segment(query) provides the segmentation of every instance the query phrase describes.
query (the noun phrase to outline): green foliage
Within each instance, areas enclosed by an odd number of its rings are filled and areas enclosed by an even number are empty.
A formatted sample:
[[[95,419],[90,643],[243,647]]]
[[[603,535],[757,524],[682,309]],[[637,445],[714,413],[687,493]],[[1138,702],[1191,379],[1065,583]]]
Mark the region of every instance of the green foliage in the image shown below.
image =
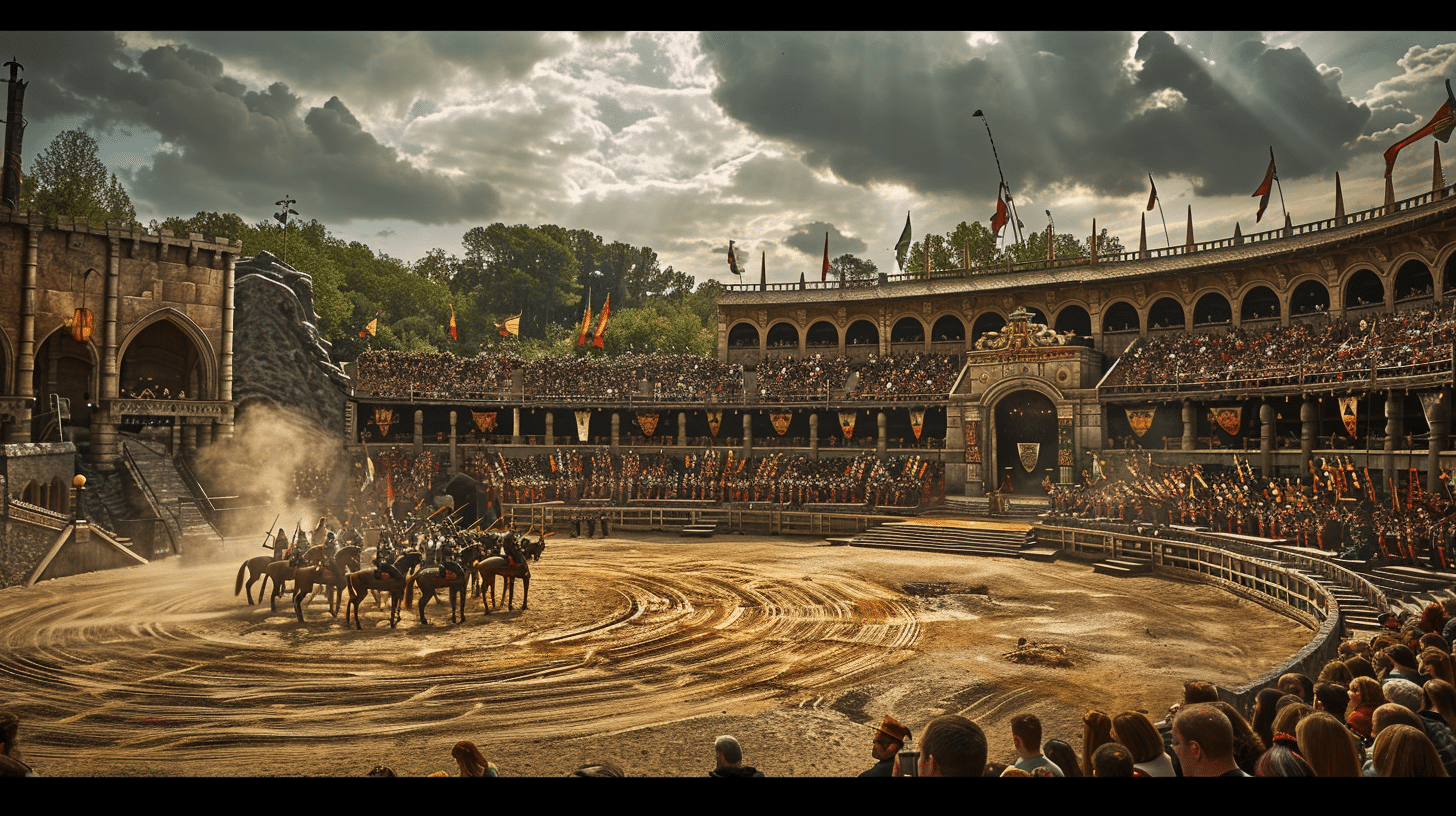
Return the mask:
[[[1028,234],[1024,243],[997,248],[997,238],[978,221],[970,224],[962,222],[947,235],[927,235],[924,241],[912,244],[905,271],[910,274],[924,274],[926,246],[930,248],[930,271],[961,269],[1004,268],[1009,264],[1039,261],[1047,259],[1047,232]],[[1055,237],[1055,258],[1088,258],[1091,244],[1085,239],[1080,240],[1070,234],[1058,233]],[[1099,256],[1124,252],[1120,239],[1103,229],[1098,238]]]
[[[872,280],[878,276],[878,267],[873,261],[859,259],[852,254],[844,254],[830,261],[830,273],[834,278],[842,280]]]
[[[114,174],[109,174],[98,156],[99,146],[94,138],[79,128],[60,133],[33,162],[30,173],[23,178],[20,206],[50,217],[63,216],[83,219],[93,226],[102,226],[109,221],[128,225],[136,222],[136,212],[128,195]]]
[[[475,291],[471,319],[481,322],[520,313],[522,337],[543,338],[546,324],[572,319],[573,312],[579,314],[578,262],[566,231],[550,224],[535,229],[524,225],[508,226],[498,222],[487,227],[474,227],[465,234],[463,240],[465,252],[450,283],[450,291],[457,293]]]
[[[642,307],[619,310],[613,309],[609,324],[603,338],[606,354],[617,355],[631,351],[644,354],[655,351],[712,355],[717,347],[713,336],[690,306],[676,304],[664,298],[648,302]]]

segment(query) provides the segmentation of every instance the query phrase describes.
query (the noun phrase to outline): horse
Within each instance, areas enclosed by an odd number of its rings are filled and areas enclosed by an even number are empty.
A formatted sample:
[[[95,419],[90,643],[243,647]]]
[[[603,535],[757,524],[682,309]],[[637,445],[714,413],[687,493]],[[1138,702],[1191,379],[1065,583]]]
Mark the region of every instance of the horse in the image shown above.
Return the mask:
[[[428,625],[425,615],[425,606],[434,598],[436,590],[447,587],[450,593],[451,613],[451,623],[456,622],[456,607],[458,602],[459,610],[459,622],[464,622],[465,593],[468,579],[467,573],[456,562],[445,562],[441,565],[417,571],[406,580],[406,606],[412,605],[415,586],[420,587],[421,595],[419,609],[420,623]]]
[[[244,586],[244,572],[249,573],[246,585],[248,601],[251,607],[254,603],[251,590],[254,583],[261,579],[266,583],[269,566],[275,561],[270,555],[261,555],[247,560],[240,566],[235,585],[235,596],[242,593]],[[263,586],[260,590],[258,599],[261,603]]]
[[[295,592],[297,587],[296,572],[307,567],[303,566],[295,568],[292,561],[281,561],[271,563],[266,570],[266,577],[274,578],[274,589],[270,597],[270,609],[276,612],[276,599],[282,595],[285,590],[283,586],[285,581],[295,580]],[[311,547],[299,557],[304,565],[313,566],[321,566],[327,561],[327,555],[324,547]],[[261,601],[262,586],[260,586],[260,599]]]
[[[342,598],[347,575],[351,569],[358,569],[359,548],[350,546],[342,549],[335,556],[333,566],[309,566],[298,568],[294,574],[295,588],[293,596],[295,607],[299,622],[304,622],[301,606],[304,597],[311,593],[316,583],[326,587],[331,616],[337,617],[338,608],[342,605]]]
[[[350,573],[345,577],[350,593],[350,599],[346,608],[346,627],[349,620],[349,608],[352,608],[356,629],[363,629],[359,613],[359,605],[365,594],[371,591],[376,592],[376,604],[378,591],[388,591],[391,597],[390,626],[394,629],[401,618],[400,606],[406,581],[403,573],[391,565],[386,565],[381,571],[381,577],[376,578],[374,568],[368,568]]]
[[[480,577],[482,588],[488,585],[490,589],[491,602],[498,607],[494,588],[495,576],[500,575],[504,583],[502,594],[508,595],[508,610],[513,610],[514,583],[516,578],[520,578],[524,585],[522,611],[527,611],[530,577],[530,570],[525,556],[517,543],[517,536],[513,533],[508,533],[499,540],[507,556],[493,556],[476,563],[475,568]],[[486,614],[490,614],[492,605],[486,604]]]

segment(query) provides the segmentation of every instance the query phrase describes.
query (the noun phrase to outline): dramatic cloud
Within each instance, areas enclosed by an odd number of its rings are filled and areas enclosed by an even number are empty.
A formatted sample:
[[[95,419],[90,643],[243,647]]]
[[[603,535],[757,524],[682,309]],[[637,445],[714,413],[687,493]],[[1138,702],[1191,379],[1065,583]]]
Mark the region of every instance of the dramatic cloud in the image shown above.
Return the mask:
[[[868,247],[863,240],[843,235],[834,225],[823,222],[811,222],[798,228],[783,240],[784,245],[811,256],[822,258],[826,232],[828,236],[830,257],[834,258],[846,253],[857,254],[865,252]]]
[[[1271,145],[1280,156],[1283,177],[1298,178],[1339,168],[1371,112],[1340,94],[1337,72],[1322,74],[1300,50],[1267,48],[1256,34],[1205,39],[1206,56],[1176,43],[1168,33],[1150,32],[1135,43],[1129,33],[1039,32],[1001,34],[972,47],[962,35],[865,32],[853,34],[703,34],[702,44],[720,78],[713,97],[727,113],[757,133],[799,146],[807,161],[853,183],[898,182],[923,191],[994,194],[998,181],[983,122],[971,114],[982,108],[995,135],[1002,169],[1016,192],[1044,190],[1072,179],[1102,195],[1127,195],[1144,185],[1147,172],[1181,175],[1193,181],[1199,194],[1227,194],[1241,191]]]

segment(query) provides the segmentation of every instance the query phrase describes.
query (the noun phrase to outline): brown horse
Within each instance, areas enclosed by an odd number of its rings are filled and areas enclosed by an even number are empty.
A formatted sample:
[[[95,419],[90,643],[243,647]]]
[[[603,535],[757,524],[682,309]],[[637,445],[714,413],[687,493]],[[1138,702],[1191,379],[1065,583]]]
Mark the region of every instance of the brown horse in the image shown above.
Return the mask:
[[[451,611],[451,623],[456,622],[456,608],[458,602],[459,610],[459,622],[464,622],[464,609],[468,575],[460,565],[453,562],[446,562],[442,565],[421,569],[412,574],[406,581],[406,606],[412,604],[415,586],[419,586],[421,593],[419,608],[420,623],[426,624],[425,607],[435,596],[437,589],[449,588]]]
[[[398,570],[390,566],[381,571],[381,577],[375,578],[375,569],[369,568],[347,574],[347,580],[350,596],[346,612],[346,627],[349,620],[349,611],[352,607],[356,629],[363,629],[359,613],[359,604],[370,591],[376,592],[385,591],[389,593],[391,598],[390,627],[394,629],[401,618],[400,607],[405,587],[406,580]]]
[[[235,596],[242,593],[244,586],[244,573],[249,574],[246,583],[247,595],[250,606],[254,604],[251,590],[254,583],[261,579],[266,583],[269,566],[275,562],[271,555],[260,555],[246,561],[240,566],[235,585]],[[260,586],[258,601],[261,602],[263,586]]]
[[[312,592],[315,584],[320,584],[326,588],[330,614],[336,618],[338,609],[343,604],[343,593],[348,572],[358,568],[359,548],[352,546],[341,549],[335,554],[332,566],[320,565],[299,567],[294,573],[295,590],[293,595],[294,603],[299,622],[304,622],[301,606],[303,599]],[[324,548],[316,547],[311,549],[306,556]]]
[[[501,538],[501,545],[506,554],[506,557],[494,556],[477,562],[474,566],[480,577],[483,594],[485,586],[489,587],[491,602],[486,604],[486,614],[490,614],[492,603],[498,608],[495,591],[495,576],[500,575],[503,580],[503,594],[508,596],[508,610],[512,610],[515,579],[520,578],[524,585],[522,610],[527,611],[530,577],[530,569],[525,555],[520,548],[515,533],[510,533]]]

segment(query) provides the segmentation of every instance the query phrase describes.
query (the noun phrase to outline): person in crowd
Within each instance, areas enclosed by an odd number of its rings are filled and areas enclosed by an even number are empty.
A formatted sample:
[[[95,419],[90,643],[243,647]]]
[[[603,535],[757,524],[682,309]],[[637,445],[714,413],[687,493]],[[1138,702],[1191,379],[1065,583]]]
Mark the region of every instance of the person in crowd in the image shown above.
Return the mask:
[[[1360,777],[1360,755],[1350,730],[1335,717],[1327,713],[1316,711],[1299,722],[1296,735],[1300,753],[1319,777]]]
[[[906,739],[911,736],[910,730],[891,716],[887,714],[876,728],[871,748],[872,757],[876,760],[876,764],[861,774],[860,777],[886,777],[894,775],[896,758]]]
[[[709,777],[726,778],[763,778],[764,774],[753,767],[744,765],[742,751],[740,744],[733,736],[724,735],[716,738],[714,745],[716,764],[715,769],[709,773]]]
[[[1136,711],[1124,711],[1112,719],[1112,739],[1125,747],[1132,753],[1136,768],[1153,777],[1172,777],[1178,775],[1171,758],[1165,750],[1164,743],[1156,728],[1147,715]],[[1183,716],[1181,710],[1177,716]],[[1174,722],[1176,728],[1177,717]]]
[[[1055,763],[1045,757],[1041,748],[1042,734],[1041,723],[1035,714],[1018,714],[1011,719],[1011,727],[1014,749],[1018,757],[1014,765],[1030,774],[1039,768],[1045,768],[1056,777],[1063,777],[1064,773]]]
[[[970,720],[960,715],[945,715],[932,720],[923,728],[917,772],[917,776],[981,776],[987,765],[988,744],[984,733],[980,727]]]
[[[1100,745],[1093,754],[1091,762],[1092,772],[1089,776],[1100,777],[1133,777],[1136,773],[1131,753],[1123,746],[1114,742],[1107,742]]]
[[[1082,777],[1083,773],[1072,745],[1064,740],[1058,739],[1046,740],[1042,747],[1046,757],[1057,765],[1062,770],[1065,777]]]
[[[1290,735],[1282,734],[1275,737],[1274,745],[1258,759],[1254,776],[1261,777],[1314,777],[1316,774],[1309,764],[1298,752],[1298,744],[1296,738]]]
[[[1233,730],[1226,716],[1216,708],[1206,704],[1189,706],[1179,712],[1173,723],[1173,744],[1185,777],[1248,776],[1233,759]]]
[[[1373,744],[1371,765],[1376,776],[1383,777],[1445,777],[1449,775],[1431,741],[1419,728],[1402,724],[1392,724],[1382,729]]]
[[[0,710],[0,761],[4,762],[5,767],[0,769],[0,775],[13,776],[36,776],[34,769],[23,759],[18,745],[20,720],[19,716],[12,711]]]
[[[459,741],[452,749],[452,756],[457,762],[461,777],[498,777],[498,770],[494,764],[489,762],[480,750],[473,742],[465,741]]]
[[[1103,745],[1113,742],[1111,735],[1112,721],[1110,717],[1101,711],[1088,711],[1083,718],[1083,740],[1082,751],[1084,776],[1094,776],[1092,758],[1094,753]]]

